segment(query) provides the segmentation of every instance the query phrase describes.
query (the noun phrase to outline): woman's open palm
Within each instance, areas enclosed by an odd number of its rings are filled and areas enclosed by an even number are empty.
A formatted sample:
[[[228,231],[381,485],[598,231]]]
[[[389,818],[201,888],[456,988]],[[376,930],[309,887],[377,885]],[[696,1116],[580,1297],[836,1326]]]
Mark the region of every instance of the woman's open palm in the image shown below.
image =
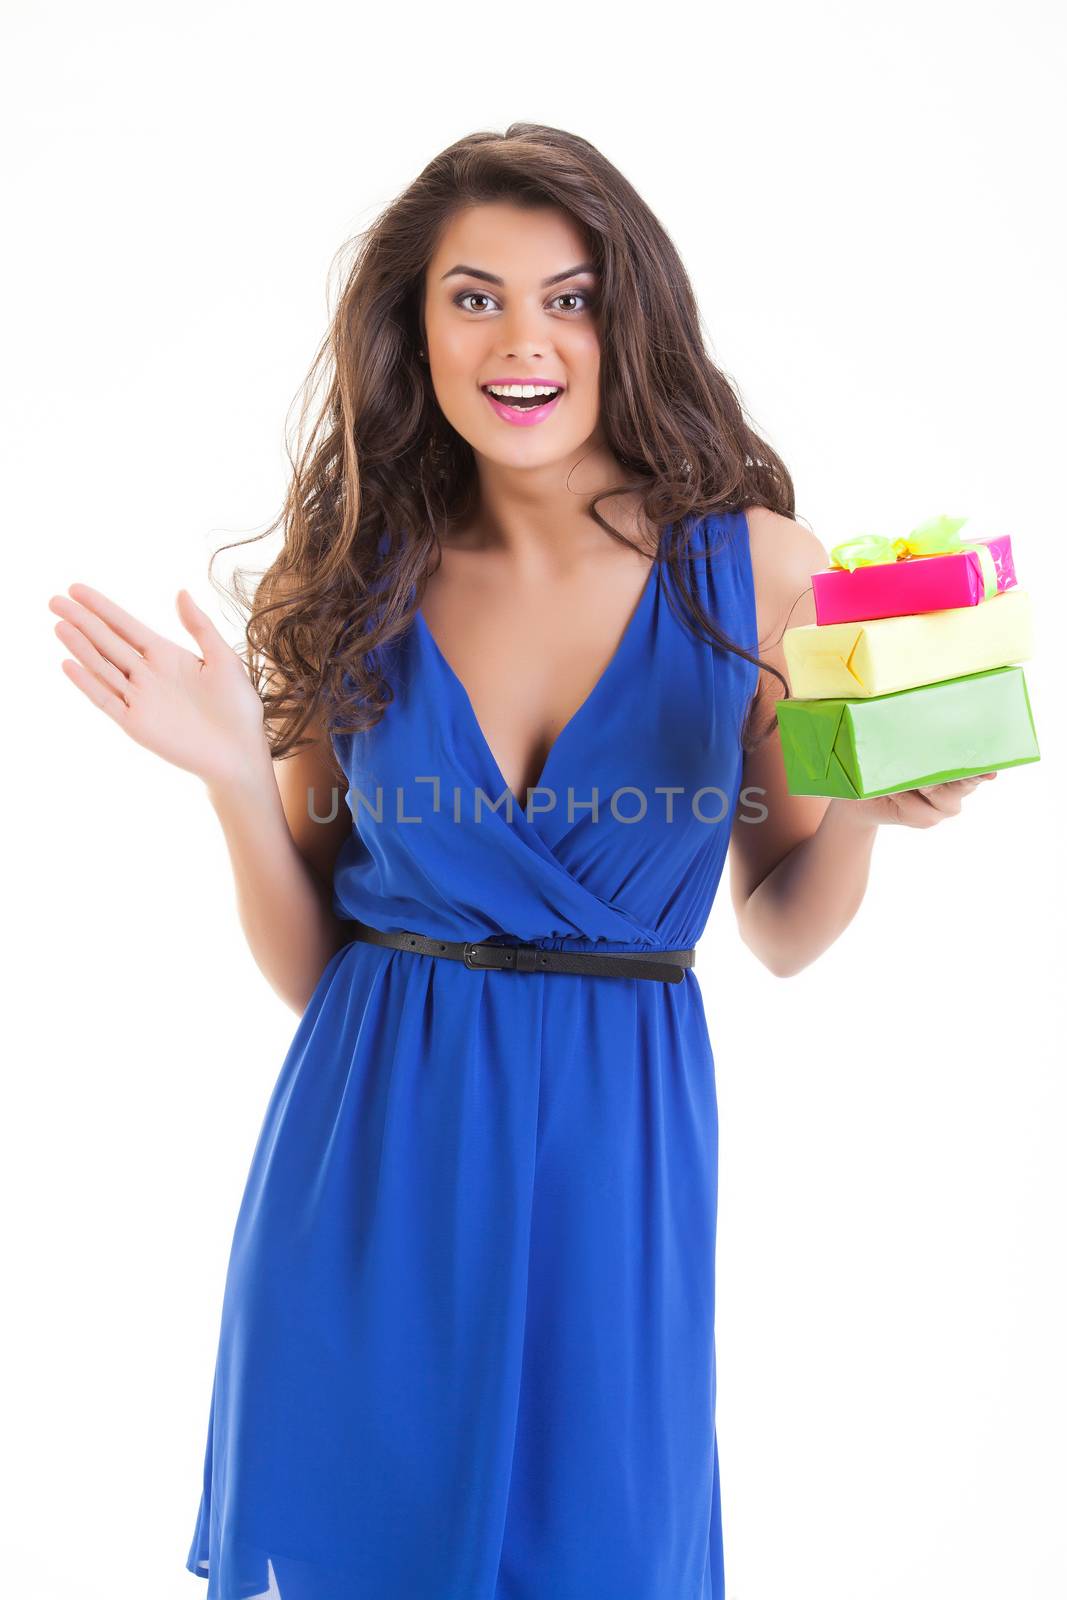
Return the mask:
[[[212,783],[230,778],[252,759],[269,752],[263,725],[263,706],[244,663],[185,589],[178,592],[177,608],[181,622],[199,646],[199,655],[153,631],[97,590],[78,582],[69,586],[69,595],[53,595],[48,606],[63,619],[54,630],[76,659],[63,659],[63,671],[94,705],[111,717],[132,739],[164,759]]]

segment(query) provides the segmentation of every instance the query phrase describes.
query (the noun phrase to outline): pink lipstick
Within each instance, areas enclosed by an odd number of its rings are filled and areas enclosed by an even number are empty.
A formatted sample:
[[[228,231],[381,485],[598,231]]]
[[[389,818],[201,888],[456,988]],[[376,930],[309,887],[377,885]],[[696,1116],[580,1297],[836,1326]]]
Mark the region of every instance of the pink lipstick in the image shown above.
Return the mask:
[[[501,419],[513,425],[524,426],[534,425],[546,419],[558,405],[564,393],[562,389],[557,395],[543,404],[532,407],[520,408],[502,401],[483,388],[482,392],[493,410]]]

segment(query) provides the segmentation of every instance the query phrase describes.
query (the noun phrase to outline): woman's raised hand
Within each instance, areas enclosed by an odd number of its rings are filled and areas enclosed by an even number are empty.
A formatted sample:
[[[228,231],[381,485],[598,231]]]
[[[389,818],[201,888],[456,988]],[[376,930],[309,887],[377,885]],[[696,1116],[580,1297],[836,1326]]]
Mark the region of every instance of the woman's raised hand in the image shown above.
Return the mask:
[[[210,785],[227,783],[270,755],[263,723],[263,705],[243,661],[184,589],[177,596],[179,618],[200,649],[199,655],[153,631],[101,593],[82,583],[73,583],[65,595],[52,595],[48,607],[62,619],[53,630],[76,659],[65,658],[61,664],[68,678],[135,741],[171,763],[197,775]]]

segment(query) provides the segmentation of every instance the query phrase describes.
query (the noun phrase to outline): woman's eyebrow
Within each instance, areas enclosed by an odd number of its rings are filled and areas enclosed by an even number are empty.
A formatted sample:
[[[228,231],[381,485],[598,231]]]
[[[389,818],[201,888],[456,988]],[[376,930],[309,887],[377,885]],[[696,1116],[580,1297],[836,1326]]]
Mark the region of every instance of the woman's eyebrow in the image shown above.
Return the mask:
[[[504,279],[487,271],[461,264],[455,266],[442,275],[441,281],[455,275],[466,275],[503,287]],[[585,262],[546,278],[542,283],[541,287],[547,287],[583,272],[596,272],[594,263]]]

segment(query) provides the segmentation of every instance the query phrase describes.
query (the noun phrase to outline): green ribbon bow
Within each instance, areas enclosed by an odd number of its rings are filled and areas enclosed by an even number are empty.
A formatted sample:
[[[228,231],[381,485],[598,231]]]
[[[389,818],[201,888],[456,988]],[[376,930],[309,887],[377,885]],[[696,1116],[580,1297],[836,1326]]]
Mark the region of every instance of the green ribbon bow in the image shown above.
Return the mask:
[[[914,530],[906,537],[893,540],[877,535],[862,535],[837,545],[830,550],[831,566],[851,571],[860,566],[884,564],[906,559],[972,550],[977,555],[984,585],[984,599],[998,593],[998,577],[994,560],[987,543],[981,541],[965,542],[960,539],[958,531],[967,519],[941,516],[932,519]]]

